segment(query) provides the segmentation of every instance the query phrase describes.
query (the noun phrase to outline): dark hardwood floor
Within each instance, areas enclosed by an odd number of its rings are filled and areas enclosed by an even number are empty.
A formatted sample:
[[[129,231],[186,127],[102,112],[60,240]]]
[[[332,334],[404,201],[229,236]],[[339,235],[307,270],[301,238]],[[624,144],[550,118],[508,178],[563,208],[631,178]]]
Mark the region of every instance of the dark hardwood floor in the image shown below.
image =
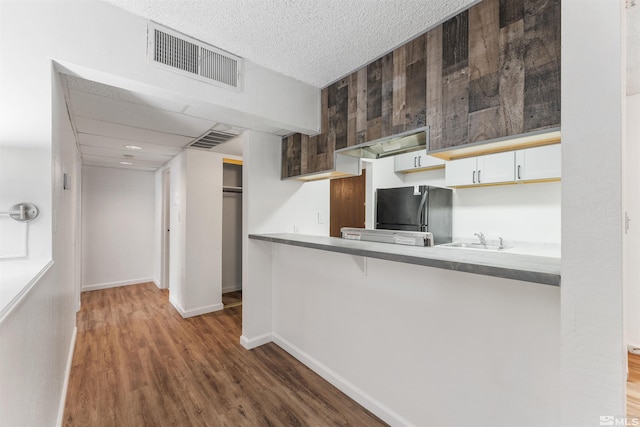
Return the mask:
[[[78,332],[65,409],[64,426],[322,426],[343,425],[366,426],[386,425],[380,420],[272,343],[247,351],[238,344],[241,333],[241,306],[183,320],[168,301],[168,292],[159,290],[151,283],[82,293],[82,309],[77,318]]]

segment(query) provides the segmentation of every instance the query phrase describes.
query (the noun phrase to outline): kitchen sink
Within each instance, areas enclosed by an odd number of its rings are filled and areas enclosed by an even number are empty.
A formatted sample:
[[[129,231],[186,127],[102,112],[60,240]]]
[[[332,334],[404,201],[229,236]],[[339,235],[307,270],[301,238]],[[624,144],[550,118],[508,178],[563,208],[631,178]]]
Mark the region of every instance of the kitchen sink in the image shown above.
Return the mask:
[[[502,246],[494,244],[488,244],[484,245],[480,243],[452,242],[454,243],[448,243],[437,245],[443,247],[448,247],[470,249],[490,250],[497,251],[501,251],[510,248],[506,246]]]

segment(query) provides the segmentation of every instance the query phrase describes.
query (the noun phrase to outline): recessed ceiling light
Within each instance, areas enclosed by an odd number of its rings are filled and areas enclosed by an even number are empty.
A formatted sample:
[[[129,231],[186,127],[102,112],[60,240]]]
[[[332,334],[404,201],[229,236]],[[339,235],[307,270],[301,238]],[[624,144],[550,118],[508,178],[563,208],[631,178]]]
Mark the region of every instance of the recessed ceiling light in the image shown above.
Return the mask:
[[[131,150],[141,150],[142,148],[142,147],[135,145],[126,145],[125,148]]]
[[[131,165],[134,163],[123,161],[121,161],[120,164],[123,165]]]

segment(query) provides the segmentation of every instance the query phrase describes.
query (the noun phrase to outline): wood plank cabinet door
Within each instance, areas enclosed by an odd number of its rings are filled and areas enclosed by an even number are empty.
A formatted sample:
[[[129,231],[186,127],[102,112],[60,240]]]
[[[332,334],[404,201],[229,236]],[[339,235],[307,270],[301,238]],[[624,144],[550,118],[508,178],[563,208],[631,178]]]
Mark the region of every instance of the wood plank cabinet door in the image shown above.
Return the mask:
[[[558,127],[560,126],[560,0],[541,1],[531,0],[485,0],[448,20],[426,34],[437,41],[436,33],[441,32],[442,48],[442,65],[437,64],[437,57],[433,53],[428,59],[436,58],[427,67],[435,78],[427,79],[428,114],[427,121],[431,126],[430,150],[438,150]],[[437,103],[440,99],[441,105],[429,105],[429,101]],[[432,110],[436,115],[430,116]]]

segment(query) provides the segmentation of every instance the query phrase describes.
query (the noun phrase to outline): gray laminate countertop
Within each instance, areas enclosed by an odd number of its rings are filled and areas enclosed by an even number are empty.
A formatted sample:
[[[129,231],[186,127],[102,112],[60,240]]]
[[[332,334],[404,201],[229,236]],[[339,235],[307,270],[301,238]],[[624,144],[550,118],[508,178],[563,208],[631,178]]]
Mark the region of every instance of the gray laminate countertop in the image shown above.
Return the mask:
[[[276,234],[250,234],[248,238],[265,241],[360,256],[419,265],[511,279],[556,286],[560,286],[560,258],[556,257],[461,248],[441,247],[420,247],[352,240],[330,237],[298,234],[278,233]]]

